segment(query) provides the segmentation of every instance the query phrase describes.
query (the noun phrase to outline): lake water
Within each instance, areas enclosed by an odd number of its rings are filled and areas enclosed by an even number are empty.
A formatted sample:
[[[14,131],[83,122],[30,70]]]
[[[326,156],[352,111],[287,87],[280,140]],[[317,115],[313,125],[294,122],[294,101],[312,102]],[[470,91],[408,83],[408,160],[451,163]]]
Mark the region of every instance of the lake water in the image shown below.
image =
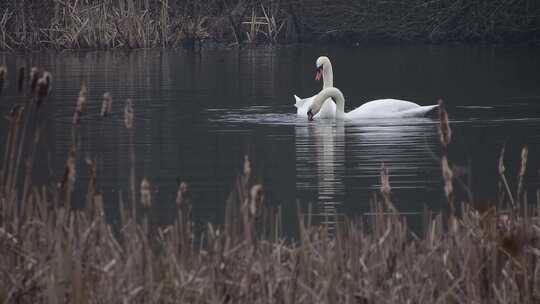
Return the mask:
[[[394,98],[410,100],[423,105],[433,104],[443,97],[448,107],[453,132],[450,159],[453,164],[471,169],[465,179],[472,184],[476,201],[483,202],[496,198],[498,186],[497,166],[501,148],[506,143],[506,167],[513,190],[519,166],[522,145],[529,146],[529,158],[526,183],[532,197],[538,186],[538,155],[540,140],[540,48],[504,48],[457,46],[364,46],[356,48],[321,47],[293,47],[216,50],[198,52],[157,50],[93,52],[35,52],[24,54],[1,54],[0,58],[12,72],[0,104],[1,116],[6,115],[15,100],[15,70],[22,65],[38,65],[54,74],[54,89],[46,105],[46,128],[36,165],[36,183],[54,184],[61,179],[71,138],[71,121],[81,82],[86,82],[89,89],[89,105],[80,127],[76,199],[82,201],[88,179],[85,157],[98,159],[98,186],[104,195],[109,218],[115,222],[119,193],[127,193],[129,178],[128,136],[123,123],[123,109],[125,98],[133,98],[135,111],[135,144],[137,188],[143,175],[150,179],[155,195],[152,220],[157,223],[170,223],[174,217],[176,190],[180,179],[188,182],[193,196],[193,211],[196,222],[221,222],[226,199],[243,164],[244,155],[249,153],[257,180],[264,184],[267,204],[283,207],[286,231],[294,230],[297,202],[304,208],[311,204],[320,221],[328,220],[325,216],[341,215],[358,216],[368,212],[370,199],[380,186],[379,172],[383,163],[388,168],[395,202],[400,211],[410,213],[422,211],[425,206],[436,211],[446,207],[442,183],[436,116],[421,119],[360,121],[352,123],[312,122],[296,117],[293,94],[305,97],[314,95],[322,85],[314,80],[315,60],[320,54],[329,55],[333,64],[335,85],[345,93],[347,111],[373,98]],[[103,94],[107,90],[113,94],[113,115],[104,121],[99,115]],[[0,138],[4,143],[7,131],[1,133]],[[0,126],[6,131],[7,123],[2,120]]]

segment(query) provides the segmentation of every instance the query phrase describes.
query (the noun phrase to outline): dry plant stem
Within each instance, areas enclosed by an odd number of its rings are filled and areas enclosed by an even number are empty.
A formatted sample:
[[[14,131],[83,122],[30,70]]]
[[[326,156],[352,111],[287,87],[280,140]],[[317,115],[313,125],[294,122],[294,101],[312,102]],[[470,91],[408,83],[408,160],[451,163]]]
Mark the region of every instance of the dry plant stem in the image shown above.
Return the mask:
[[[503,147],[501,150],[501,154],[500,154],[498,170],[504,185],[511,204],[511,207],[514,211],[517,207],[509,186],[508,182],[504,173],[505,173],[504,159],[505,149],[506,145],[503,145]]]
[[[194,48],[197,41],[209,40],[239,44],[246,40],[251,43],[258,39],[266,43],[306,41],[317,42],[332,40],[348,43],[377,40],[440,42],[534,42],[539,42],[540,7],[533,1],[515,1],[495,0],[488,2],[472,2],[410,0],[406,5],[398,1],[357,1],[337,0],[327,4],[323,1],[225,0],[206,1],[128,0],[119,1],[103,0],[56,0],[44,2],[18,1],[6,1],[0,12],[0,49],[49,47],[58,48],[140,48],[185,45]],[[254,11],[246,26],[242,22],[248,8]]]
[[[0,66],[0,100],[1,102],[1,97],[4,86],[5,81],[7,77],[7,72],[8,74],[7,67],[5,66]]]
[[[24,121],[22,124],[22,131],[19,135],[19,133],[21,126],[21,119],[17,119],[15,127],[15,132],[13,138],[13,145],[10,157],[8,171],[7,187],[7,191],[13,195],[13,193],[18,176],[18,170],[20,166],[20,160],[22,157],[24,142],[25,142],[27,125],[33,112],[32,107],[29,103],[26,113],[22,113]]]
[[[441,98],[438,102],[439,118],[439,125],[438,129],[440,137],[440,141],[442,149],[441,154],[442,154],[441,161],[441,170],[443,178],[445,194],[448,202],[450,216],[449,217],[449,226],[452,226],[453,224],[455,214],[454,197],[453,185],[454,175],[452,168],[448,160],[448,147],[451,141],[451,131],[449,119],[448,114],[445,108],[445,104]]]
[[[128,130],[129,145],[130,165],[130,184],[129,184],[131,203],[132,212],[132,216],[135,220],[136,216],[136,201],[135,178],[135,161],[136,163],[135,156],[133,140],[133,130]]]
[[[40,136],[40,127],[36,126],[33,142],[30,153],[26,161],[26,167],[24,183],[21,204],[21,208],[24,212],[24,207],[26,203],[30,190],[31,190],[32,174],[33,164],[34,166],[35,155]]]
[[[527,204],[526,200],[522,202],[522,197],[523,187],[524,178],[526,173],[528,154],[528,148],[529,147],[525,146],[522,148],[521,157],[521,161],[520,170],[518,176],[518,186],[516,196],[518,205],[522,205],[520,204],[522,203],[525,205]]]
[[[34,121],[34,136],[30,150],[31,150],[26,160],[26,167],[24,183],[22,196],[21,207],[23,211],[29,194],[31,190],[31,184],[32,172],[36,153],[42,127],[41,123],[42,124],[40,116],[39,106],[44,100],[47,96],[51,84],[50,82],[52,77],[50,73],[45,71],[42,78],[37,81],[37,86],[35,92],[36,99],[35,101],[36,107],[36,111]]]
[[[8,165],[8,155],[10,155],[11,148],[14,143],[14,138],[13,134],[14,132],[15,120],[14,116],[10,118],[9,119],[9,123],[7,140],[6,147],[4,153],[4,158],[3,162],[2,169],[0,172],[1,176],[0,185],[1,186],[3,191],[7,191],[7,183],[5,183],[8,175],[9,175]]]
[[[19,173],[20,161],[23,157],[23,147],[25,146],[26,136],[26,129],[31,120],[34,120],[34,129],[36,129],[36,137],[37,135],[37,130],[39,123],[39,113],[38,102],[40,101],[38,98],[38,85],[42,72],[35,67],[31,69],[30,79],[31,83],[31,98],[25,98],[25,102],[26,115],[24,115],[24,122],[18,148],[16,160],[14,158],[13,151],[10,163],[14,161],[15,165],[12,169],[15,173],[11,174],[11,169],[9,175],[14,177],[8,182],[8,191],[12,194],[11,197],[13,197]],[[16,142],[17,135],[14,138]],[[49,84],[47,82],[47,90]],[[16,128],[17,132],[19,127]]]
[[[71,302],[76,303],[394,303],[535,303],[540,293],[540,190],[537,190],[537,206],[509,216],[495,208],[484,214],[467,205],[462,206],[462,215],[452,215],[449,230],[442,215],[424,215],[425,229],[420,236],[413,234],[405,219],[396,212],[391,200],[391,185],[386,167],[381,168],[381,197],[375,194],[370,206],[372,213],[367,223],[361,219],[344,219],[333,233],[327,226],[312,223],[312,205],[304,212],[297,203],[298,240],[286,240],[280,235],[281,215],[264,206],[263,186],[254,182],[251,160],[246,156],[226,208],[224,225],[208,223],[198,236],[199,244],[196,248],[190,232],[190,217],[179,215],[172,224],[165,224],[157,229],[157,236],[149,232],[147,218],[138,223],[134,213],[131,218],[119,191],[120,228],[115,230],[105,219],[103,198],[96,189],[97,175],[94,161],[87,160],[90,173],[86,203],[93,205],[79,210],[59,203],[64,197],[53,189],[32,185],[26,199],[24,212],[18,212],[17,187],[13,199],[0,190],[0,302],[11,303]],[[67,160],[63,188],[71,188],[75,181],[75,162],[77,139],[74,135]],[[188,203],[187,184],[180,183],[175,202],[181,212]],[[129,134],[133,135],[133,107],[125,108],[124,119]],[[140,189],[144,201],[151,201],[151,184],[147,179]],[[522,165],[519,175],[524,178],[527,153],[522,151]],[[20,127],[20,112],[12,122],[11,132]],[[17,152],[16,144],[9,149]],[[443,177],[447,183],[453,177]],[[446,168],[452,172],[446,159]]]
[[[124,111],[124,123],[126,127],[128,134],[128,144],[130,163],[130,167],[129,190],[131,203],[132,213],[132,218],[136,220],[136,192],[135,169],[136,163],[134,147],[134,115],[133,102],[131,99],[127,99]]]

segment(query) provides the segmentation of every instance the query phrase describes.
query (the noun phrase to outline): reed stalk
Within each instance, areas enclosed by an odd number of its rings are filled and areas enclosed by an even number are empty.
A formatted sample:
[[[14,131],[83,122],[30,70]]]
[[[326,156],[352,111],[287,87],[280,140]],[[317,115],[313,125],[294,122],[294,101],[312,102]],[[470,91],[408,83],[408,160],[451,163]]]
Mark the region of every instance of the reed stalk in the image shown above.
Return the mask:
[[[274,44],[300,41],[313,42],[337,41],[352,45],[373,40],[430,42],[436,43],[445,42],[540,43],[540,5],[532,1],[523,0],[513,1],[498,0],[473,2],[442,0],[438,1],[412,0],[405,4],[398,0],[382,1],[361,0],[357,1],[337,0],[330,3],[317,0],[292,0],[288,1],[268,0],[197,1],[187,0],[172,1],[166,0],[147,1],[131,0],[116,1],[104,0],[91,1],[86,0],[27,0],[23,1],[6,1],[0,8],[0,49],[10,50],[24,48],[88,48],[103,49],[123,47],[128,48],[173,47],[179,45],[194,47],[208,40],[224,44],[261,43]]]
[[[149,228],[149,216],[138,222],[135,212],[134,155],[131,160],[130,195],[132,212],[124,208],[123,197],[118,198],[120,221],[117,228],[107,221],[103,205],[115,202],[105,201],[98,188],[98,172],[93,159],[87,159],[89,178],[84,208],[71,207],[71,192],[78,181],[75,177],[77,145],[74,139],[67,156],[66,170],[59,190],[48,185],[0,183],[0,275],[0,303],[72,302],[77,303],[193,303],[197,302],[246,303],[288,302],[293,303],[470,303],[534,303],[540,297],[540,191],[535,206],[524,204],[520,211],[492,209],[481,213],[468,204],[461,204],[461,214],[453,214],[450,228],[441,214],[425,213],[423,234],[413,232],[392,202],[390,168],[382,167],[380,196],[374,196],[370,206],[372,214],[367,222],[362,218],[343,218],[333,232],[314,221],[311,209],[297,205],[298,236],[281,235],[282,213],[270,206],[263,185],[256,180],[252,157],[246,155],[227,204],[223,224],[207,223],[201,231],[194,232],[190,213],[193,203],[188,183],[179,182],[175,201],[163,202],[177,205],[179,216],[172,222]],[[21,110],[15,109],[10,124],[11,140],[6,156],[16,154],[22,137]],[[154,210],[151,181],[145,177],[141,182],[140,199],[148,211]],[[133,153],[134,112],[132,101],[127,101],[124,111],[124,123],[131,137],[130,144]],[[519,174],[521,189],[514,193],[524,193],[526,185],[527,152],[522,152],[522,166]],[[9,180],[15,180],[16,168],[5,168],[3,163],[1,168]],[[24,198],[17,195],[21,187],[29,188]],[[451,184],[452,176],[441,178]],[[450,129],[450,120],[441,127]],[[23,153],[32,159],[34,153]],[[448,171],[452,167],[447,159]],[[25,177],[33,171],[25,171]]]

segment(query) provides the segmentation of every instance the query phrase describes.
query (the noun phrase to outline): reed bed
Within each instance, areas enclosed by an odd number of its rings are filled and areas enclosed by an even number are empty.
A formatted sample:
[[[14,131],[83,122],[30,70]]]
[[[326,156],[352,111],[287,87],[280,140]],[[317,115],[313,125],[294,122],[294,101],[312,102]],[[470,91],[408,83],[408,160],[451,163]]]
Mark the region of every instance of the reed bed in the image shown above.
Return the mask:
[[[40,48],[44,47],[61,48],[83,48],[104,49],[121,47],[128,48],[171,47],[180,46],[197,47],[206,42],[215,42],[229,44],[278,43],[336,41],[351,44],[374,40],[448,42],[458,41],[465,42],[475,41],[501,43],[529,42],[536,43],[540,42],[540,6],[538,1],[526,0],[457,1],[445,0],[436,1],[420,0],[403,1],[397,0],[324,1],[320,0],[235,0],[215,1],[169,0],[124,0],[120,1],[102,0],[28,0],[24,1],[3,1],[0,5],[0,49]]]
[[[207,224],[201,235],[194,235],[191,220],[192,203],[188,182],[180,181],[175,202],[179,214],[172,225],[150,228],[145,212],[137,216],[136,209],[152,209],[151,179],[145,178],[135,183],[134,174],[130,177],[129,202],[104,202],[96,180],[96,166],[92,160],[87,160],[90,179],[84,208],[72,209],[71,194],[76,180],[76,169],[77,129],[84,120],[81,103],[88,92],[84,85],[74,107],[73,142],[66,154],[66,172],[59,183],[40,185],[25,182],[23,188],[16,177],[20,164],[16,159],[25,159],[24,180],[31,180],[34,149],[42,124],[32,123],[32,119],[40,120],[38,102],[45,105],[52,79],[46,72],[32,69],[32,78],[22,75],[22,104],[15,104],[10,114],[8,136],[0,177],[0,301],[4,303],[325,303],[532,303],[540,301],[540,193],[535,206],[526,203],[521,182],[515,193],[503,187],[500,204],[483,211],[474,210],[471,203],[459,202],[453,194],[453,167],[451,161],[442,162],[445,188],[449,203],[449,212],[432,216],[426,212],[423,234],[413,233],[392,202],[392,191],[386,166],[381,169],[381,188],[372,201],[372,215],[365,218],[343,219],[331,234],[327,227],[315,224],[308,211],[298,210],[298,239],[286,239],[281,233],[281,211],[265,204],[264,188],[253,176],[250,157],[245,155],[243,167],[229,196],[223,225]],[[439,127],[443,149],[451,143],[451,131],[448,117],[441,102]],[[135,115],[136,103],[130,100],[125,105],[124,122],[130,137],[136,132]],[[120,226],[116,228],[105,221],[104,203],[118,205],[120,212]],[[524,149],[520,172],[525,172],[527,153]],[[48,75],[49,82],[38,80],[34,88],[33,78],[45,79],[43,75]]]

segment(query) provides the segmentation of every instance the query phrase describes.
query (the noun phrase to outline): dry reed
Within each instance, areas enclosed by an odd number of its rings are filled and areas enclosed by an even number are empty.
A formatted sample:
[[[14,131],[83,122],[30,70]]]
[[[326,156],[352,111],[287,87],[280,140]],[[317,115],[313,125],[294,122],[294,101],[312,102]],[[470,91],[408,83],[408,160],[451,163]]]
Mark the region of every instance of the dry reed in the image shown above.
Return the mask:
[[[396,0],[381,1],[361,0],[356,1],[338,0],[332,2],[316,0],[293,0],[289,1],[267,0],[196,1],[181,0],[175,1],[125,0],[121,1],[99,0],[95,1],[85,0],[28,0],[24,1],[8,1],[0,7],[0,49],[38,48],[42,47],[65,48],[137,48],[186,46],[195,47],[208,40],[222,43],[287,43],[301,41],[339,41],[350,44],[374,40],[446,42],[460,41],[493,42],[497,43],[528,42],[538,43],[540,39],[540,6],[536,1],[524,0],[509,1],[501,0],[468,2],[445,0],[436,1],[412,0],[406,3]]]
[[[102,117],[106,117],[111,113],[112,109],[112,96],[109,92],[105,92],[103,96],[103,101],[101,111],[101,115]]]
[[[81,117],[82,117],[87,106],[87,101],[88,95],[87,88],[85,84],[84,83],[81,87],[79,95],[77,100],[76,107],[73,117],[72,122],[73,125],[77,125],[80,123]]]
[[[0,97],[1,95],[4,87],[4,83],[7,75],[7,67],[3,66],[0,66]]]
[[[16,195],[17,182],[0,182],[0,302],[7,303],[203,303],[383,303],[534,303],[540,301],[540,198],[534,208],[525,205],[524,199],[515,202],[523,205],[520,213],[512,216],[495,209],[487,213],[480,213],[467,205],[462,205],[463,213],[455,218],[452,229],[447,229],[441,215],[425,217],[424,234],[416,235],[410,231],[404,218],[397,213],[392,202],[390,181],[387,168],[381,169],[381,191],[384,201],[373,200],[374,220],[369,224],[360,219],[343,219],[331,235],[325,226],[314,225],[309,211],[298,210],[298,240],[287,240],[280,234],[281,214],[266,205],[263,185],[255,182],[252,161],[247,155],[227,204],[224,225],[210,224],[194,238],[191,216],[185,216],[185,207],[191,204],[187,182],[180,182],[176,201],[180,214],[173,224],[151,229],[134,215],[135,204],[126,208],[120,200],[119,229],[115,229],[106,221],[94,161],[87,160],[91,176],[86,201],[92,208],[71,208],[71,192],[76,182],[76,145],[72,144],[68,153],[65,173],[59,188],[65,190],[65,196],[58,195],[56,188],[45,185],[33,185],[24,201]],[[14,108],[10,124],[6,156],[18,153],[18,141],[24,136],[20,122],[24,107]],[[141,201],[151,200],[150,183],[145,178],[141,183]],[[133,109],[126,111],[126,125],[129,135],[133,133]],[[12,180],[16,170],[4,160],[1,170]],[[521,163],[526,165],[526,152]],[[43,128],[39,123],[34,128]]]
[[[151,186],[149,181],[146,177],[142,179],[140,187],[140,193],[141,205],[145,208],[150,208],[152,205],[152,201]]]

